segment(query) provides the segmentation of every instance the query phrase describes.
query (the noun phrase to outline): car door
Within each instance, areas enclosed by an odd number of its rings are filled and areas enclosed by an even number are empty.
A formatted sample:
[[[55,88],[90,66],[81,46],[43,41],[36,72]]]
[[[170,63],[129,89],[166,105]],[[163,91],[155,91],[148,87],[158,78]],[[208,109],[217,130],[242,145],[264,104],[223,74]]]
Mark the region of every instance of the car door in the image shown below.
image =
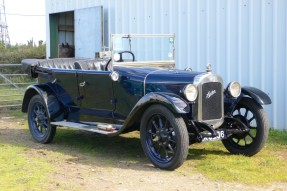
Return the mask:
[[[51,80],[55,87],[54,90],[55,90],[57,95],[64,104],[65,106],[69,108],[69,111],[68,120],[77,121],[79,120],[79,109],[81,104],[81,100],[79,99],[79,95],[78,80],[76,70],[72,70],[54,69],[52,73],[52,80]]]
[[[80,121],[98,122],[113,123],[113,112],[115,108],[115,102],[113,98],[113,93],[112,80],[110,76],[111,71],[91,71],[85,70],[87,71],[78,71],[78,77],[80,97],[81,101],[80,112]]]

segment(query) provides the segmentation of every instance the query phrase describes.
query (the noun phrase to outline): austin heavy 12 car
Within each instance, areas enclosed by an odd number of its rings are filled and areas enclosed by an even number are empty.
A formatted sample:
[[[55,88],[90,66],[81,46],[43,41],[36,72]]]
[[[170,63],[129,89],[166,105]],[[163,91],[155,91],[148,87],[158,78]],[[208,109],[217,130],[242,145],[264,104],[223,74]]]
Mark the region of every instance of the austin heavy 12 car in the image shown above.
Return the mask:
[[[242,87],[237,81],[232,81],[225,87],[221,77],[212,73],[210,66],[203,72],[197,72],[189,68],[181,70],[175,68],[175,35],[144,35],[112,34],[111,39],[111,46],[109,51],[98,52],[96,59],[73,58],[40,60],[26,59],[22,61],[23,68],[31,76],[38,79],[38,84],[29,86],[24,96],[22,107],[22,111],[28,113],[28,124],[32,136],[37,142],[44,143],[51,142],[56,132],[56,126],[64,126],[111,136],[115,136],[132,131],[139,130],[141,143],[144,152],[151,162],[158,168],[172,170],[179,167],[187,158],[189,145],[196,143],[221,140],[228,151],[234,154],[240,154],[250,156],[254,155],[262,149],[268,137],[268,121],[262,105],[271,103],[270,98],[262,91],[253,87]]]

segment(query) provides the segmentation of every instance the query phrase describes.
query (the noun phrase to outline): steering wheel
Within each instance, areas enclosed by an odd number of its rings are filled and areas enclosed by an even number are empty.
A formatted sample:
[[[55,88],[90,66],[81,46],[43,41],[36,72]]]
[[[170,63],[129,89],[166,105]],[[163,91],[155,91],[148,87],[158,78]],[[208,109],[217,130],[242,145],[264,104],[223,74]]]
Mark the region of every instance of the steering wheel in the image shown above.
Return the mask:
[[[135,57],[133,52],[129,51],[122,51],[117,53],[120,55],[120,58],[118,62],[123,62],[124,61],[122,57],[122,54],[127,53],[132,55],[132,61],[135,61]],[[109,59],[105,67],[106,72],[107,71],[111,70],[111,60],[113,59]]]
[[[132,61],[135,61],[135,57],[133,52],[129,51],[122,51],[117,53],[120,55],[120,58],[118,62],[123,62],[124,61],[122,57],[122,56],[124,53],[128,53],[128,54],[132,55]]]
[[[109,71],[112,70],[111,65],[111,59],[112,61],[111,57],[107,62],[106,66],[105,67],[105,71]]]

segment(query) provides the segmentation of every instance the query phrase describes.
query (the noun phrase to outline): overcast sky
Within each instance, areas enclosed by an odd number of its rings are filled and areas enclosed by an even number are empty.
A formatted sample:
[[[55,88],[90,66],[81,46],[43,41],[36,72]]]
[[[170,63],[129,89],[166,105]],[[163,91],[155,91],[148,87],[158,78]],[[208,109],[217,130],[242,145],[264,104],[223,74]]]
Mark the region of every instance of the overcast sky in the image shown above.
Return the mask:
[[[46,41],[46,27],[45,20],[46,22],[45,16],[19,16],[22,15],[45,15],[45,0],[5,0],[6,17],[11,44],[21,43],[22,44],[27,44],[27,41],[33,38],[36,43],[40,40]],[[12,14],[18,14],[16,15],[10,15]]]

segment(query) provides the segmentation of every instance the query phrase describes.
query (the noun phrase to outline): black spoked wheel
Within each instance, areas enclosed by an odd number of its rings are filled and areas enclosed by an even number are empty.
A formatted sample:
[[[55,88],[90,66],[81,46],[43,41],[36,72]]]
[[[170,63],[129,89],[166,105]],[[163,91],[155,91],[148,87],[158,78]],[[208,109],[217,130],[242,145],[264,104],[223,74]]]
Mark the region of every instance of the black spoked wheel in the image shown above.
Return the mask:
[[[162,163],[166,163],[170,161],[174,156],[176,149],[176,140],[174,128],[171,126],[169,120],[164,116],[160,114],[154,114],[150,119],[148,123],[147,130],[146,139],[147,145],[149,145],[148,149],[150,149],[151,154],[159,161]]]
[[[50,125],[50,121],[48,115],[47,109],[45,104],[41,97],[39,95],[35,95],[31,100],[29,104],[28,111],[28,119],[29,129],[32,136],[37,142],[43,143],[47,143],[51,142],[54,136],[56,131],[56,127]]]
[[[266,114],[263,109],[262,106],[258,105],[255,101],[251,99],[246,98],[241,100],[235,108],[232,114],[234,118],[239,120],[248,127],[248,131],[238,134],[231,135],[230,137],[222,141],[224,145],[228,151],[234,154],[240,154],[248,156],[254,155],[260,151],[265,144],[268,136],[269,125]]]
[[[145,153],[151,161],[155,166],[163,169],[172,170],[178,167],[183,163],[187,156],[188,150],[188,134],[185,123],[181,117],[177,117],[167,109],[160,105],[154,105],[149,108],[144,114],[141,124],[141,142]]]

